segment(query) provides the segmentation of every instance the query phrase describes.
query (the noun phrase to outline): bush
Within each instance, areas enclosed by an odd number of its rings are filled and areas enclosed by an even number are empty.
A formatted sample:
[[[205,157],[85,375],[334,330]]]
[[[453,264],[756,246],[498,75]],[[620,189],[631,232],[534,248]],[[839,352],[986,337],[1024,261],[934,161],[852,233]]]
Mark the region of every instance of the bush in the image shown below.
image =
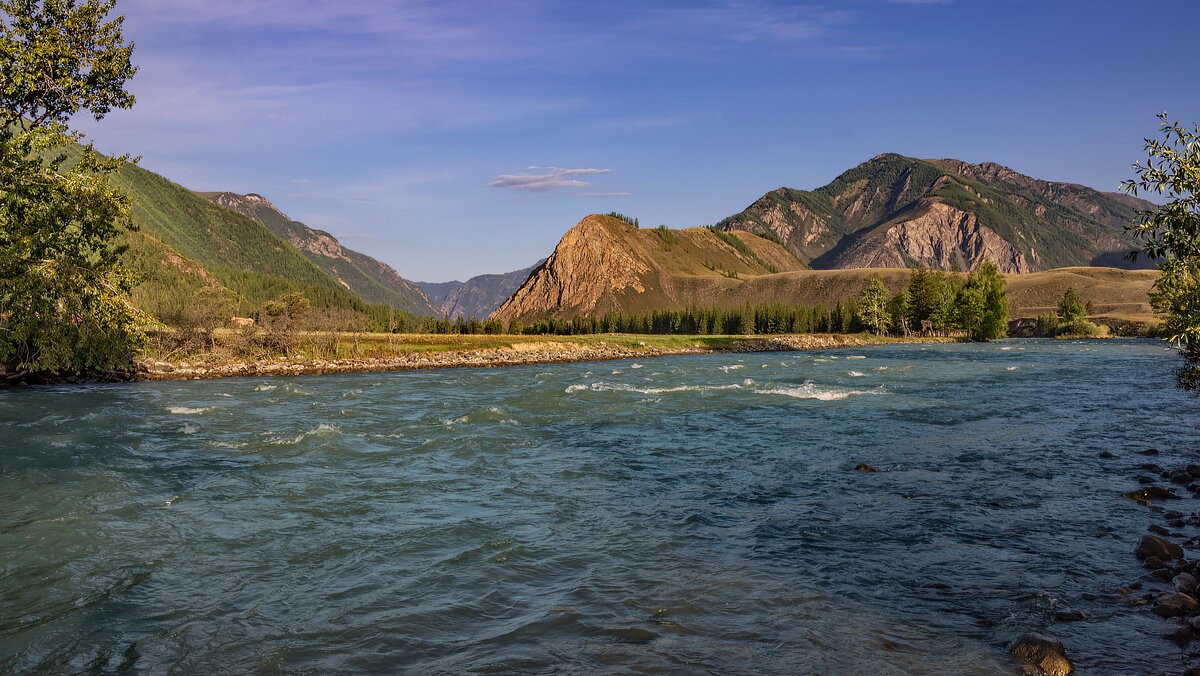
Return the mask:
[[[1059,321],[1057,315],[1053,313],[1047,313],[1038,316],[1035,331],[1036,337],[1053,337],[1057,335],[1059,330]]]
[[[1100,325],[1084,320],[1079,320],[1068,324],[1060,325],[1057,337],[1062,338],[1090,338],[1107,337],[1110,333],[1108,327],[1104,325]]]

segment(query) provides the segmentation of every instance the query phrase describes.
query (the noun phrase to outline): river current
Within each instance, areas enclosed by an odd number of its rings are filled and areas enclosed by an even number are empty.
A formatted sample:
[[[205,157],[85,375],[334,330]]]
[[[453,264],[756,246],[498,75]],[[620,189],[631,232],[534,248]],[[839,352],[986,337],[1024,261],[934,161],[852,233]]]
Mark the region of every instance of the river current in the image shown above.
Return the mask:
[[[1137,464],[1193,462],[1200,444],[1200,400],[1171,386],[1176,357],[1162,343],[1135,340],[1071,341],[1008,340],[989,344],[888,346],[820,352],[729,354],[519,367],[30,388],[0,392],[0,673],[446,673],[1010,674],[1013,668],[1003,645],[1018,633],[1038,629],[1061,640],[1083,674],[1147,674],[1179,667],[1179,649],[1161,638],[1171,626],[1145,609],[1117,602],[1113,593],[1143,576],[1131,550],[1155,515],[1119,494],[1136,488]],[[1054,610],[1084,610],[1086,622],[1054,622]]]

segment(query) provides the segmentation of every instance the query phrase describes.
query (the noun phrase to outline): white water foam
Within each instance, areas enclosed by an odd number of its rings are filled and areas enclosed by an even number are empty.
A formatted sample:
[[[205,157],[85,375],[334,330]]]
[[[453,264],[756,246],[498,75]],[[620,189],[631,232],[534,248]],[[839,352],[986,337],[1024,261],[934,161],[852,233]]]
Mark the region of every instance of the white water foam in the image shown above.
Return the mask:
[[[719,366],[718,368],[723,372],[727,373],[731,371],[745,368],[745,365],[735,365]]]
[[[863,356],[855,355],[845,356],[846,359],[864,359],[867,357]]]
[[[886,394],[882,387],[871,390],[852,390],[837,388],[823,388],[818,386],[811,381],[807,381],[799,387],[782,387],[754,390],[755,394],[779,395],[802,399],[815,399],[821,401],[829,401],[840,400],[859,395],[877,395]]]
[[[621,383],[611,383],[597,382],[589,384],[574,384],[567,387],[563,392],[570,393],[585,390],[600,392],[610,391],[619,392],[632,392],[644,394],[661,394],[688,391],[694,391],[698,392],[740,389],[754,385],[753,380],[747,379],[741,384],[719,385],[694,385],[664,388],[640,388]]]
[[[856,377],[864,377],[866,374],[860,372],[854,371],[850,371],[847,376]]]
[[[643,365],[637,364],[635,363],[630,366],[631,369],[638,369],[643,368]]]
[[[205,407],[193,408],[177,406],[175,407],[170,407],[167,409],[169,413],[179,415],[191,415],[200,414],[205,412],[211,410],[211,407]]]
[[[278,438],[269,439],[266,443],[270,445],[291,445],[299,443],[304,440],[311,437],[327,437],[342,434],[340,429],[337,425],[321,424],[316,428],[304,432],[290,439]]]
[[[267,392],[275,390],[277,386],[275,385],[264,385],[266,384],[257,386],[252,390],[255,392]]]

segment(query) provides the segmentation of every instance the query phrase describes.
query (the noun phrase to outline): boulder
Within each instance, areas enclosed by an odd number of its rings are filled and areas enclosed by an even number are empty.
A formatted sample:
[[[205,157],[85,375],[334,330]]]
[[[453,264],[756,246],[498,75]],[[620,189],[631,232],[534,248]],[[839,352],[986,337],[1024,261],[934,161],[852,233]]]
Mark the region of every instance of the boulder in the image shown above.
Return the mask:
[[[1083,611],[1079,610],[1073,611],[1058,611],[1054,613],[1055,619],[1059,621],[1079,621],[1087,619],[1089,617]]]
[[[1179,627],[1167,634],[1166,638],[1181,646],[1185,646],[1195,638],[1195,634],[1190,624]]]
[[[1165,561],[1182,558],[1184,554],[1182,549],[1174,543],[1157,536],[1147,534],[1142,537],[1135,549],[1135,555],[1140,559],[1146,560],[1150,557],[1156,557],[1161,560]]]
[[[1200,464],[1187,464],[1185,469],[1191,476],[1200,478]]]
[[[1029,633],[1019,637],[1008,646],[1008,651],[1013,658],[1026,667],[1028,673],[1041,674],[1048,676],[1067,676],[1073,672],[1073,666],[1065,653],[1064,647],[1060,642],[1036,633]]]
[[[854,468],[854,470],[862,472],[878,472],[877,468],[868,464],[861,463]]]
[[[1183,616],[1200,611],[1200,602],[1188,595],[1176,592],[1162,594],[1156,599],[1153,611],[1160,616],[1166,618]]]
[[[1140,492],[1145,499],[1179,499],[1179,496],[1174,493],[1171,489],[1161,486],[1156,485],[1143,488]]]
[[[1169,480],[1174,483],[1185,485],[1192,482],[1193,476],[1186,470],[1176,470],[1169,473]]]

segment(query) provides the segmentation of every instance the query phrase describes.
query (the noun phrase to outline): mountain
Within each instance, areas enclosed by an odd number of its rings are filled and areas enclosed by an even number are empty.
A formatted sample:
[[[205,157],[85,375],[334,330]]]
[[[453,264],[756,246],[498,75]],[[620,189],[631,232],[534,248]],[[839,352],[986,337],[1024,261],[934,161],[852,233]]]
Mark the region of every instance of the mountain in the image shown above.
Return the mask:
[[[368,314],[380,314],[315,265],[305,255],[256,220],[219,206],[159,175],[135,165],[125,165],[112,179],[131,199],[131,217],[136,230],[125,235],[129,249],[123,258],[127,266],[144,281],[134,291],[134,303],[155,317],[188,301],[202,288],[228,289],[237,302],[239,312],[248,312],[265,301],[290,292],[302,292],[315,306],[351,310]]]
[[[456,281],[439,283],[415,282],[421,287],[440,310],[443,315],[451,319],[466,317],[487,318],[528,278],[530,273],[544,262],[544,259],[529,268],[502,274],[486,274],[473,277],[464,283]]]
[[[464,285],[464,282],[455,280],[447,282],[426,282],[414,281],[413,283],[420,288],[435,307],[441,308],[444,303],[451,292]]]
[[[1084,186],[1034,179],[995,163],[972,164],[953,159],[921,160],[895,154],[882,154],[846,172],[824,187],[811,191],[782,188],[767,193],[743,211],[716,224],[722,230],[745,230],[777,238],[813,269],[901,268],[919,265],[946,270],[971,269],[984,260],[996,261],[1002,272],[1019,273],[1071,266],[1104,265],[1129,268],[1122,256],[1133,247],[1122,228],[1136,219],[1135,211],[1155,209],[1155,204],[1127,196],[1101,192]]]
[[[290,218],[263,196],[253,193],[243,195],[230,192],[202,192],[196,193],[220,206],[250,217],[262,224],[301,252],[314,264],[348,290],[368,303],[393,307],[416,315],[431,316],[439,314],[438,309],[417,285],[403,278],[390,266],[374,258],[346,248],[330,233],[312,228]]]
[[[721,232],[705,228],[670,230],[664,228],[640,229],[610,216],[589,215],[566,233],[550,257],[532,271],[525,282],[491,316],[508,321],[597,314],[618,310],[631,311],[694,304],[711,305],[717,296],[739,286],[744,279],[805,268],[796,256],[774,241],[742,231]]]

